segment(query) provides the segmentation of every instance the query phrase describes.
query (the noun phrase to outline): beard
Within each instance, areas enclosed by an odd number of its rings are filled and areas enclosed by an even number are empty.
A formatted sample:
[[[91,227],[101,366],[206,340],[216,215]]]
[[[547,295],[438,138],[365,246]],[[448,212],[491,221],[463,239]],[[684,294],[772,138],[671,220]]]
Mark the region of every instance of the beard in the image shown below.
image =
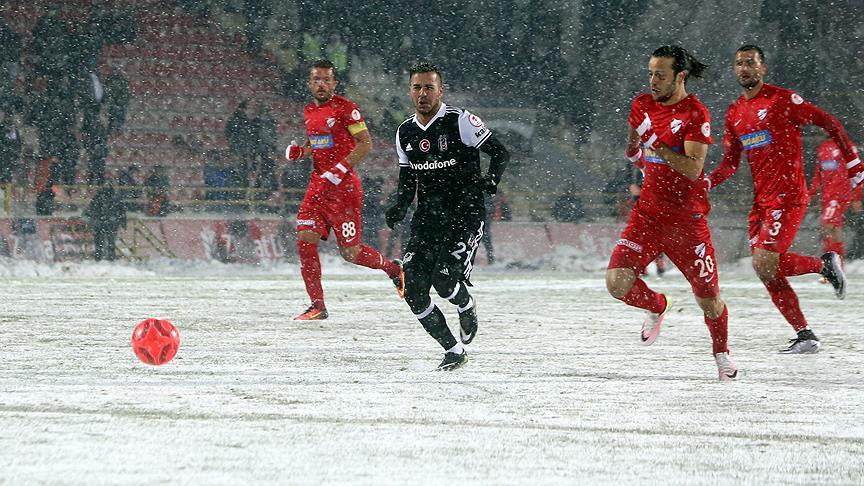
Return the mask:
[[[740,86],[745,89],[751,89],[758,85],[761,80],[761,76],[753,76],[743,81],[740,77],[738,80]]]
[[[674,87],[665,92],[659,92],[655,94],[652,91],[652,96],[654,101],[658,102],[663,103],[667,101],[671,98],[674,93]]]

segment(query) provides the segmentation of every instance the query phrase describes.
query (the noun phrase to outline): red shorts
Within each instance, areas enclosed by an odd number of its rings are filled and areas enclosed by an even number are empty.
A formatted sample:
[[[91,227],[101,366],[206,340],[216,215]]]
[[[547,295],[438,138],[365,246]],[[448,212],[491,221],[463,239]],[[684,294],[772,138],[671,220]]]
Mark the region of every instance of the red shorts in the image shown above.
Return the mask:
[[[806,204],[773,204],[764,206],[754,205],[749,213],[749,234],[751,250],[758,248],[773,252],[784,253],[788,251],[794,241],[795,237],[806,212]]]
[[[828,225],[838,228],[842,228],[845,213],[851,204],[851,201],[846,201],[835,199],[830,200],[823,200],[821,222],[822,225]]]
[[[362,189],[359,182],[352,183],[349,177],[341,183],[338,191],[331,190],[313,193],[308,190],[301,204],[297,217],[296,231],[312,231],[318,233],[323,240],[327,240],[331,227],[335,234],[339,247],[353,247],[359,244],[362,227]],[[344,183],[351,185],[343,188]]]
[[[639,276],[649,263],[655,260],[660,253],[664,253],[682,273],[690,284],[695,296],[701,298],[711,298],[719,295],[719,280],[715,254],[706,218],[703,214],[688,221],[671,224],[662,224],[633,211],[630,216],[627,226],[621,235],[611,256],[608,268],[630,268]]]

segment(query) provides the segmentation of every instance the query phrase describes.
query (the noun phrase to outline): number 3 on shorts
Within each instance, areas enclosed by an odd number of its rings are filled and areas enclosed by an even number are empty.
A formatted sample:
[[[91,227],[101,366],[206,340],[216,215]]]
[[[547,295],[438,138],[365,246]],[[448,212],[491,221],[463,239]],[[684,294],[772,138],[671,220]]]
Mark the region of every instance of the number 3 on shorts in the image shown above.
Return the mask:
[[[771,228],[769,231],[769,235],[773,237],[776,237],[780,232],[781,226],[782,228],[782,224],[780,221],[776,221],[772,223]]]
[[[342,233],[343,237],[348,238],[352,237],[356,235],[356,227],[354,221],[350,222],[346,222],[342,224]]]

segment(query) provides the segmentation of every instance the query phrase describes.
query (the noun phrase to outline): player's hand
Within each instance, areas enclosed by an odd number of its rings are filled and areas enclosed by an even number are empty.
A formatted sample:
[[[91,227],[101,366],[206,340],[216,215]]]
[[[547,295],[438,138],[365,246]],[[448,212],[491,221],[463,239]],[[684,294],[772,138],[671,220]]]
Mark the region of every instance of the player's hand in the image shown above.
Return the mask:
[[[644,147],[650,150],[653,150],[657,144],[658,138],[652,127],[652,123],[650,118],[647,113],[646,113],[644,118],[638,126],[634,127],[641,140]]]
[[[385,211],[385,217],[387,226],[391,229],[394,229],[397,223],[401,222],[405,217],[407,213],[407,207],[402,207],[398,205],[394,205]]]
[[[481,187],[483,191],[488,194],[493,195],[497,193],[497,185],[491,175],[488,174],[481,179]]]
[[[642,152],[641,148],[637,146],[635,149],[631,150],[629,148],[625,150],[625,157],[631,162],[635,164],[640,161],[642,156]]]
[[[286,158],[291,161],[296,161],[303,157],[304,153],[304,147],[297,145],[296,141],[292,141],[286,149],[285,154]]]

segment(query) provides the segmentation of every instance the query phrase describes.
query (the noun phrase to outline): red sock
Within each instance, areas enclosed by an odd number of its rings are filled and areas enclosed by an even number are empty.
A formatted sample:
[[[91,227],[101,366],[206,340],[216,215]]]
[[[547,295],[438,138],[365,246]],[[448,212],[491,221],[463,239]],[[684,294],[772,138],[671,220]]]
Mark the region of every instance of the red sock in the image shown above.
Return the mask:
[[[358,254],[354,263],[358,265],[373,269],[382,269],[387,273],[388,277],[393,278],[399,275],[399,268],[396,264],[385,258],[378,251],[371,247],[365,245],[361,245]]]
[[[845,244],[842,240],[838,241],[830,237],[823,238],[823,243],[822,247],[824,252],[835,252],[839,254],[842,260],[845,256]]]
[[[301,275],[304,281],[307,293],[315,306],[320,302],[321,308],[324,308],[323,300],[324,295],[321,283],[321,268],[317,244],[308,243],[298,239],[297,245],[301,263]]]
[[[725,305],[722,314],[714,320],[705,315],[704,319],[712,339],[712,345],[713,353],[719,353],[728,352],[728,309]]]
[[[797,296],[786,278],[782,277],[777,277],[772,282],[765,284],[773,302],[783,316],[796,332],[809,326],[801,310]]]
[[[827,236],[822,239],[822,247],[823,253],[826,252],[834,251],[833,248],[835,241],[832,237],[828,236]]]
[[[653,313],[659,314],[666,308],[666,299],[664,295],[651,290],[643,280],[637,278],[630,290],[621,300],[627,304],[639,308],[645,309]]]
[[[821,258],[800,255],[792,253],[784,253],[780,255],[778,272],[778,276],[794,276],[812,273],[820,273],[823,265]]]

